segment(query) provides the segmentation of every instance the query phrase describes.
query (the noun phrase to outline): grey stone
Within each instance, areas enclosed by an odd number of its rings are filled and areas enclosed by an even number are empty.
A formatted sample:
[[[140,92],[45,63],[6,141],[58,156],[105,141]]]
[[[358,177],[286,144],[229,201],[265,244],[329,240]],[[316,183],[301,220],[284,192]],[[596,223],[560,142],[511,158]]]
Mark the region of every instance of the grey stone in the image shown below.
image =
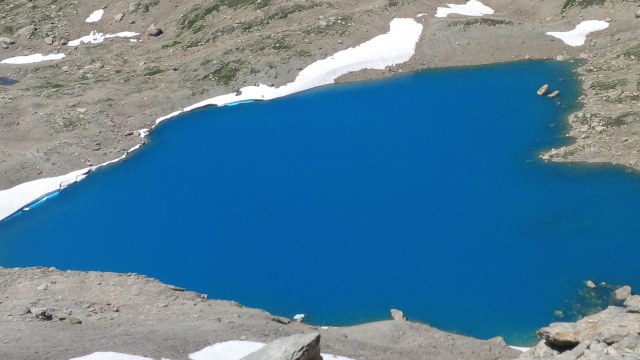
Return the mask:
[[[37,318],[41,320],[47,321],[51,321],[53,319],[53,315],[46,309],[31,309],[31,311],[34,315]]]
[[[37,29],[35,26],[36,25],[28,25],[18,30],[16,34],[21,37],[29,39],[31,38],[33,34]]]
[[[551,344],[564,347],[577,345],[580,342],[579,337],[579,332],[575,323],[554,323],[537,331],[537,335]]]
[[[123,19],[124,15],[125,14],[119,13],[114,16],[114,21],[119,22]]]
[[[242,358],[242,360],[322,360],[320,353],[320,335],[317,333],[308,333],[306,334],[300,334],[278,339],[268,344],[261,349]]]
[[[53,37],[48,37],[44,39],[45,44],[49,45],[53,45],[53,44],[55,40]]]
[[[395,309],[391,309],[390,312],[393,319],[397,321],[406,321],[407,319],[403,312],[401,310]]]
[[[623,286],[615,290],[614,295],[615,299],[618,301],[622,301],[626,300],[630,295],[631,297],[631,287],[629,286]]]
[[[147,32],[146,30],[147,35],[156,37],[161,35],[163,32],[164,31],[160,28],[155,25],[157,24],[151,24],[147,30]]]
[[[629,334],[621,340],[615,344],[613,346],[619,350],[629,349],[630,350],[638,349],[640,346],[640,335],[638,334]]]
[[[15,41],[13,39],[5,37],[0,37],[0,43],[3,43],[9,45],[15,44]]]
[[[628,309],[612,306],[594,315],[585,317],[576,323],[563,323],[565,322],[554,323],[538,331],[538,335],[543,338],[551,344],[564,347],[576,345],[583,341],[598,341],[610,344],[621,340],[629,334],[636,334],[640,333],[640,314],[626,311]]]
[[[640,9],[636,11],[635,14],[635,18],[640,18]]]
[[[631,295],[624,301],[624,305],[626,308],[628,312],[640,312],[640,296],[638,295]]]

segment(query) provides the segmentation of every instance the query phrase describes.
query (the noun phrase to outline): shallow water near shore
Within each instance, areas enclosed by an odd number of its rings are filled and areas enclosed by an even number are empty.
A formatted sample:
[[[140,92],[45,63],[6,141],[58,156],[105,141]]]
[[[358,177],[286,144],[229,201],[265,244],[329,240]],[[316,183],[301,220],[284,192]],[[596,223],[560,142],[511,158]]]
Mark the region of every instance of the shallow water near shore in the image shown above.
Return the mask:
[[[389,318],[389,308],[400,308],[411,318],[442,329],[482,338],[503,335],[511,344],[530,344],[535,330],[554,320],[552,316],[589,278],[639,287],[640,222],[634,216],[640,212],[640,177],[618,168],[544,163],[536,157],[540,151],[564,143],[565,118],[575,104],[579,89],[569,64],[557,62],[523,62],[482,67],[428,71],[385,80],[327,87],[268,102],[200,110],[166,123],[153,133],[149,145],[123,163],[102,170],[26,214],[0,224],[0,266],[54,266],[62,269],[137,272],[220,299],[230,299],[284,316],[305,313],[312,324],[344,325]],[[543,82],[561,91],[560,104],[534,93]]]

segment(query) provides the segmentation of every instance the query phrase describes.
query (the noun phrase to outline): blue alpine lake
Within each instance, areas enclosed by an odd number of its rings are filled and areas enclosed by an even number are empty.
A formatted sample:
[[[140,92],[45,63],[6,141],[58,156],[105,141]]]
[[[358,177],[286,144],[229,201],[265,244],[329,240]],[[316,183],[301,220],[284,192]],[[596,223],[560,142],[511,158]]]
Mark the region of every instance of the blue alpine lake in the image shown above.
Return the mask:
[[[640,220],[640,176],[616,167],[545,163],[537,158],[541,151],[567,143],[565,117],[575,109],[580,87],[569,63],[532,61],[479,67],[425,71],[382,80],[325,87],[276,100],[194,111],[167,122],[152,133],[149,144],[124,162],[103,169],[26,214],[0,223],[0,266],[52,266],[62,269],[137,272],[220,299],[230,299],[283,316],[305,313],[309,322],[320,325],[345,325],[389,318],[389,308],[402,309],[409,318],[446,330],[483,338],[503,335],[511,344],[531,344],[536,329],[553,321],[553,310],[564,308],[586,279],[640,287]],[[562,92],[557,100],[536,96],[535,91],[545,82]]]

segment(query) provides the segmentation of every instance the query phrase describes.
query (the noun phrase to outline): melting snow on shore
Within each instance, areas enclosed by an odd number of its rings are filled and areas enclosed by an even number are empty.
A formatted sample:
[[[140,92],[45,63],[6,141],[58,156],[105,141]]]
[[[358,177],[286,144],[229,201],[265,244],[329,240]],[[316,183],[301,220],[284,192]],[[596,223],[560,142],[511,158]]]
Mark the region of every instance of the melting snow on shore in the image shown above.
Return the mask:
[[[0,61],[0,64],[29,64],[41,62],[46,61],[50,61],[63,59],[66,55],[64,53],[44,55],[39,53],[31,55],[23,56],[19,56],[10,58]]]
[[[264,85],[245,87],[239,91],[211,98],[157,119],[156,126],[165,120],[195,109],[211,105],[220,106],[255,100],[267,100],[285,96],[316,87],[334,83],[337,78],[350,72],[366,69],[381,69],[408,61],[414,54],[416,45],[424,27],[413,19],[393,19],[390,24],[390,31],[357,46],[338,52],[327,58],[313,63],[301,71],[293,82],[277,88]],[[124,159],[129,153],[138,149],[138,145],[119,158],[99,165],[74,172],[59,177],[34,180],[0,192],[0,221],[20,211],[25,206],[43,198],[72,182],[80,181],[89,173],[98,168]],[[82,42],[98,43],[109,37],[132,37],[140,34],[128,32],[108,35],[92,32],[89,36],[70,42],[68,46],[78,46]],[[148,133],[148,129],[141,129],[140,134],[143,138]]]
[[[55,177],[36,180],[21,184],[7,190],[0,191],[0,219],[3,219],[21,210],[24,206],[53,193],[61,190],[73,183],[83,180],[86,175],[90,172],[91,168],[85,168],[85,169],[74,171],[65,175]]]
[[[105,39],[114,38],[128,38],[135,37],[141,34],[134,32],[121,32],[114,34],[105,34],[93,31],[88,35],[68,42],[68,46],[78,46],[84,43],[91,43],[95,44],[98,43],[102,43]]]
[[[448,7],[438,7],[436,12],[435,17],[446,17],[450,14],[456,14],[468,16],[478,16],[489,15],[494,13],[493,9],[483,4],[477,0],[470,0],[465,4],[461,5],[451,4],[447,4]]]
[[[228,342],[217,343],[189,355],[189,360],[238,360],[254,352],[259,350],[267,344],[259,342],[243,341],[226,341]],[[97,352],[92,354],[69,360],[154,360],[150,358],[113,352]],[[354,360],[350,358],[323,353],[322,356],[324,360]]]
[[[570,46],[575,47],[580,46],[584,44],[586,40],[586,36],[593,32],[603,30],[609,27],[609,23],[601,20],[587,20],[589,21],[584,21],[577,25],[573,30],[564,32],[547,32],[546,34],[553,37],[557,38],[561,40],[566,44]]]
[[[102,17],[104,13],[104,11],[103,9],[99,9],[90,14],[85,20],[86,23],[95,23],[99,21]]]
[[[329,57],[315,62],[308,66],[300,72],[294,81],[278,88],[262,85],[242,88],[239,92],[219,96],[198,103],[184,109],[185,112],[209,105],[224,105],[243,101],[258,100],[270,100],[324,85],[331,84],[339,77],[350,72],[366,69],[381,69],[408,61],[414,54],[416,44],[422,32],[423,26],[413,19],[404,18],[392,20],[390,24],[390,32],[376,37],[355,47],[340,51]]]

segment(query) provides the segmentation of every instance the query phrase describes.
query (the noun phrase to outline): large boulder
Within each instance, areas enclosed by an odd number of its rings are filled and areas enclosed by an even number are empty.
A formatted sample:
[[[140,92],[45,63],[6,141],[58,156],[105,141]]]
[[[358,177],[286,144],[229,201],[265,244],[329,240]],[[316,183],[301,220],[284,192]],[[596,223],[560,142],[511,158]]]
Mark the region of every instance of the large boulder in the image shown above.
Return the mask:
[[[624,305],[627,310],[627,312],[631,312],[640,313],[640,296],[638,295],[633,295],[629,297],[624,301]]]
[[[607,343],[611,343],[619,341],[627,335],[640,333],[640,314],[627,311],[625,308],[612,306],[599,313],[586,317],[575,323],[563,323],[565,322],[554,323],[547,327],[543,328],[538,331],[538,335],[544,339],[550,344],[562,347],[573,346],[584,341],[599,341]]]
[[[268,344],[259,350],[244,357],[240,360],[322,360],[320,353],[320,335],[317,333],[308,333],[306,334],[300,334],[278,339]]]
[[[631,287],[627,285],[626,285],[619,288],[614,291],[614,296],[617,301],[625,301],[630,295],[631,297]]]

